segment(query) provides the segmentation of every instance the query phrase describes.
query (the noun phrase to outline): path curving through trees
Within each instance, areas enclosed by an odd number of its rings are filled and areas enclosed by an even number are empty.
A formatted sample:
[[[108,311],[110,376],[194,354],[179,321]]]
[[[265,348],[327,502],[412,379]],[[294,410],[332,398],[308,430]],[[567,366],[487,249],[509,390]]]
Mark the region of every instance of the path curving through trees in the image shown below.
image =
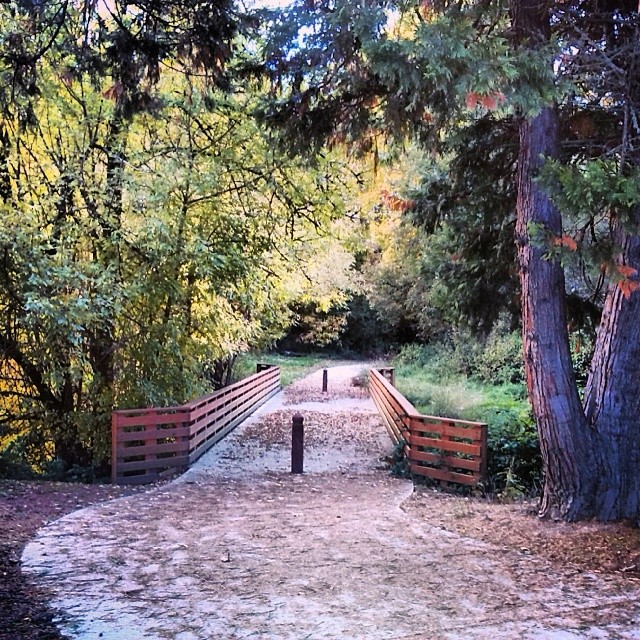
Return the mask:
[[[412,492],[411,482],[390,477],[382,461],[392,447],[365,389],[351,384],[364,365],[345,365],[329,369],[329,394],[321,393],[321,371],[309,376],[275,398],[176,481],[140,494],[80,510],[46,526],[24,551],[23,568],[52,592],[52,604],[61,611],[60,627],[73,638],[112,640],[163,639],[180,640],[301,639],[372,640],[640,638],[639,591],[622,591],[596,574],[577,575],[555,570],[545,560],[431,527],[403,508]],[[305,418],[305,475],[289,474],[291,416],[299,410]]]

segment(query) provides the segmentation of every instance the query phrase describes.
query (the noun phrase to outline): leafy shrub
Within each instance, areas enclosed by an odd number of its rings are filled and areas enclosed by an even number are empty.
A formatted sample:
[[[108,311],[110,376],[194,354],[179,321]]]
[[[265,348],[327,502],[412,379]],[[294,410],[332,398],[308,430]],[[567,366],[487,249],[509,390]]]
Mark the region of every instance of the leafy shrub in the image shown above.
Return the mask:
[[[537,434],[524,385],[518,378],[521,360],[519,335],[510,333],[494,336],[483,346],[477,343],[465,346],[449,344],[439,349],[431,345],[424,347],[413,345],[404,349],[396,360],[396,386],[421,413],[484,422],[488,423],[488,479],[484,488],[487,493],[504,497],[512,497],[537,494],[541,485],[541,459]],[[474,378],[463,377],[459,372],[462,364],[471,359],[470,354],[474,355]],[[484,376],[490,381],[478,382]],[[499,379],[504,380],[502,384],[494,384]]]
[[[482,349],[479,349],[471,367],[473,377],[487,383],[500,385],[505,383],[518,384],[524,384],[524,365],[522,349],[522,340],[519,332],[506,332],[503,326],[499,325],[492,331]]]
[[[403,346],[394,359],[394,364],[397,366],[406,366],[423,367],[429,364],[432,360],[434,356],[433,349],[427,345],[412,343]]]
[[[18,455],[14,447],[10,446],[0,452],[0,478],[19,480],[31,479],[34,475],[28,463]]]
[[[570,342],[572,361],[577,383],[583,387],[586,383],[593,354],[595,345],[590,335],[581,331],[573,333],[570,337]]]
[[[421,368],[428,374],[441,378],[450,378],[462,375],[469,376],[472,372],[474,363],[481,348],[479,343],[467,335],[459,332],[454,332],[448,338],[426,345],[410,344],[403,347],[394,360],[397,365]]]
[[[541,486],[542,468],[538,437],[532,414],[528,402],[513,392],[519,388],[505,384],[505,386],[492,388],[487,394],[482,405],[477,408],[477,419],[488,424],[488,480],[485,488],[488,493],[509,497],[516,497],[537,494]]]

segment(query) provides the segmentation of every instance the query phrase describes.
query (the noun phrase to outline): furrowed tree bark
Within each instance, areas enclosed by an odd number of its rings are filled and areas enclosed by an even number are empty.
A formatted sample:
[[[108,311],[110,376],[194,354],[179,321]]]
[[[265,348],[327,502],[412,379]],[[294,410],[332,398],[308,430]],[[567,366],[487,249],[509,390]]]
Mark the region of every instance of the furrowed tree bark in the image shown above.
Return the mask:
[[[517,217],[516,234],[522,294],[522,323],[526,380],[539,434],[545,479],[540,515],[561,517],[569,521],[592,515],[598,463],[595,430],[589,428],[577,389],[570,353],[565,304],[565,285],[563,269],[558,260],[546,258],[548,248],[540,238],[560,237],[563,233],[560,213],[534,180],[546,157],[557,157],[558,119],[555,107],[544,107],[538,116],[521,120],[517,186]],[[549,19],[545,3],[528,0],[513,0],[512,5],[512,18],[519,46],[534,47],[549,35]]]
[[[631,280],[611,284],[608,289],[590,374],[585,393],[586,418],[597,428],[607,446],[603,454],[602,483],[596,498],[599,519],[606,520],[630,518],[640,519],[640,395],[637,382],[640,365],[640,293],[637,289],[640,270],[640,206],[629,213],[620,212],[613,220],[614,238],[620,252],[617,258],[617,268],[626,267]],[[621,92],[624,96],[623,113],[623,127],[619,168],[620,174],[637,171],[640,166],[640,150],[637,139],[637,116],[640,111],[640,23],[636,18],[635,32]]]
[[[608,521],[628,518],[637,519],[640,515],[640,394],[638,388],[638,374],[640,366],[640,291],[632,291],[626,296],[618,283],[612,283],[608,288],[589,378],[585,392],[586,415],[590,425],[597,429],[602,441],[600,483],[595,498],[597,519]],[[625,232],[620,223],[616,221],[618,242],[622,249],[617,264],[633,267],[640,272],[640,235]],[[637,230],[640,219],[640,211],[636,211],[632,224]]]
[[[534,226],[557,237],[562,234],[561,218],[556,209],[533,179],[546,156],[554,155],[558,119],[553,108],[545,108],[537,117],[521,122],[516,229],[522,293],[522,315],[525,370],[528,390],[539,434],[545,479],[540,515],[558,516],[570,521],[592,515],[592,501],[597,481],[597,461],[596,432],[588,427],[578,392],[571,359],[566,318],[564,273],[559,261],[545,258],[546,248],[530,236]]]

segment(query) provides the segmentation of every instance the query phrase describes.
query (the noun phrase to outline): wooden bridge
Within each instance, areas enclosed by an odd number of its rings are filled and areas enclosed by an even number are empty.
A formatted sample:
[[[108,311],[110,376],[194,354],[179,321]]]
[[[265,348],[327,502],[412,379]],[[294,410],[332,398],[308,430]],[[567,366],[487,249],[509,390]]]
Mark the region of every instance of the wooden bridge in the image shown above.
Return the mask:
[[[487,424],[419,414],[415,407],[394,387],[394,370],[390,368],[382,368],[378,370],[371,369],[369,379],[370,392],[384,420],[391,439],[402,448],[412,474],[425,476],[445,484],[451,483],[467,485],[475,485],[485,479],[487,460]]]
[[[277,366],[259,364],[257,374],[187,404],[174,407],[133,409],[114,411],[112,418],[112,482],[122,484],[144,484],[182,472],[265,402],[280,390],[280,370]],[[370,393],[382,417],[393,442],[402,448],[412,474],[428,477],[446,484],[475,485],[486,477],[487,453],[487,424],[423,415],[394,387],[394,370],[390,368],[371,369],[369,376]]]

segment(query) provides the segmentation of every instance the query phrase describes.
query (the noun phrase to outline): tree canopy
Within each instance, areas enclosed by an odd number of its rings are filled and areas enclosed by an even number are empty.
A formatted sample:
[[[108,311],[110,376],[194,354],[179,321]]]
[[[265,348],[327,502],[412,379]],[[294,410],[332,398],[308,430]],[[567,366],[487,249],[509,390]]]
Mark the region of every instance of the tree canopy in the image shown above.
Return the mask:
[[[354,179],[336,153],[317,159],[313,165],[280,152],[271,133],[250,116],[261,89],[248,90],[231,64],[234,48],[241,48],[253,23],[227,2],[138,2],[87,3],[62,1],[44,4],[12,2],[1,6],[0,189],[3,223],[0,233],[0,304],[3,320],[0,336],[0,439],[5,447],[39,467],[54,459],[99,470],[108,461],[110,413],[113,407],[179,404],[227,380],[232,357],[250,348],[268,345],[287,328],[293,300],[339,301],[349,260],[333,261],[333,287],[295,284],[293,277],[344,209],[341,193]]]

